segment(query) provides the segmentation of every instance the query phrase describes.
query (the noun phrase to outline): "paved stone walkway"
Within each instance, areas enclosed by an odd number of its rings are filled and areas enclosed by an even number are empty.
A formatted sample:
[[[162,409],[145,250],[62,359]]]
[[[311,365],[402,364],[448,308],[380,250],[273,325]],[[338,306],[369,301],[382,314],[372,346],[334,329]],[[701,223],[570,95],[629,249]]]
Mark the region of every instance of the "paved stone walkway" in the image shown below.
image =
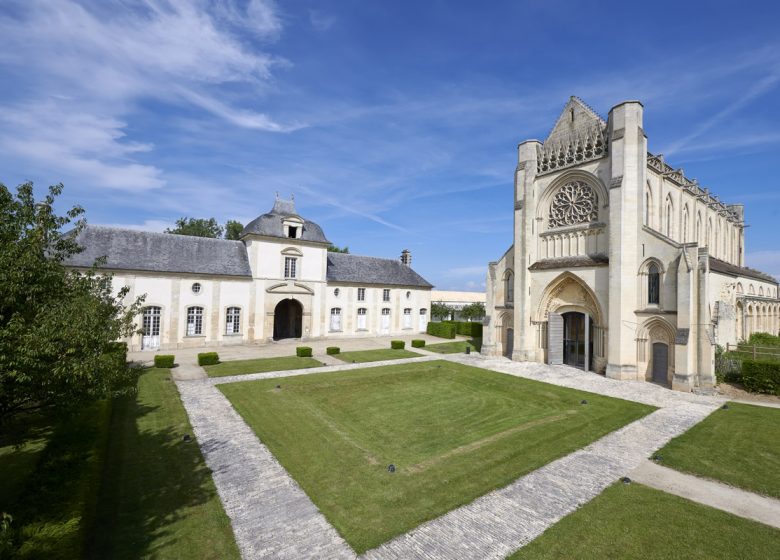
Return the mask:
[[[728,512],[740,517],[754,520],[780,529],[780,500],[775,499],[739,489],[719,482],[698,477],[656,464],[649,460],[645,460],[629,475],[631,479],[659,490]]]
[[[217,378],[194,381],[176,381],[188,414],[236,536],[243,558],[355,558],[355,554],[217,389],[217,384],[345,370],[436,359],[444,359],[524,377],[657,406],[661,409],[521,478],[506,487],[490,493],[398,537],[363,555],[365,559],[503,558],[535,538],[547,528],[599,494],[605,488],[640,465],[651,453],[707,416],[721,404],[724,399],[678,393],[646,383],[611,380],[572,368],[485,358],[478,355],[437,355],[409,359]]]

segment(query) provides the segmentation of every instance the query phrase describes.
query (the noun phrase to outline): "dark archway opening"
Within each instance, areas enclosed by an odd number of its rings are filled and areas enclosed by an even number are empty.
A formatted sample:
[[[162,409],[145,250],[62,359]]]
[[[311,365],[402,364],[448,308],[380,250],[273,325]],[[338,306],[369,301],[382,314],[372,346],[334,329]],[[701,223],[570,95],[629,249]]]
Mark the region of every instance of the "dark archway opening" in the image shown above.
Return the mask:
[[[277,304],[274,311],[274,331],[273,336],[274,340],[289,338],[301,338],[302,334],[302,321],[303,309],[301,303],[293,299],[286,299]]]
[[[564,340],[563,355],[563,363],[581,369],[585,369],[586,349],[585,322],[585,314],[578,312],[568,312],[562,314],[563,320],[563,336]],[[589,326],[589,331],[587,339],[588,349],[588,370],[593,371],[593,321],[590,317]]]
[[[668,387],[669,347],[666,343],[656,342],[652,344],[652,382]]]

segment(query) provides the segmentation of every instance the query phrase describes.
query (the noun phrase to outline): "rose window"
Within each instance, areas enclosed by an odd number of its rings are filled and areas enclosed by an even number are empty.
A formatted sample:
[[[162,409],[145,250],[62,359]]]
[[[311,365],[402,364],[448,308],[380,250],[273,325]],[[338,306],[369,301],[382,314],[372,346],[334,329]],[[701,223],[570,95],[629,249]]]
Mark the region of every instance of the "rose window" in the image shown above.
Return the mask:
[[[574,181],[561,187],[553,198],[550,210],[549,223],[550,228],[569,226],[596,221],[598,217],[598,205],[597,196],[592,187],[582,181]]]

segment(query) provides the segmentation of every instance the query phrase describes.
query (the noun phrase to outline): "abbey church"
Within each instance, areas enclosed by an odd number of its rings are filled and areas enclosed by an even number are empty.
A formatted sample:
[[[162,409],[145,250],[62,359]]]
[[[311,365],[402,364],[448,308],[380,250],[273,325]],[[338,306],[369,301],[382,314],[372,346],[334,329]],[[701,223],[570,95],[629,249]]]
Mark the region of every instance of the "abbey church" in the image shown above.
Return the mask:
[[[780,328],[780,304],[777,281],[771,276],[744,266],[744,211],[740,204],[728,204],[664,161],[664,156],[649,154],[643,124],[643,104],[630,100],[611,108],[606,121],[579,99],[572,96],[545,141],[529,140],[519,144],[515,179],[513,244],[499,260],[489,264],[487,283],[487,314],[483,353],[507,356],[514,360],[565,364],[605,374],[609,378],[653,381],[678,390],[705,389],[714,385],[714,353],[716,345],[733,344],[759,330],[776,334]]]

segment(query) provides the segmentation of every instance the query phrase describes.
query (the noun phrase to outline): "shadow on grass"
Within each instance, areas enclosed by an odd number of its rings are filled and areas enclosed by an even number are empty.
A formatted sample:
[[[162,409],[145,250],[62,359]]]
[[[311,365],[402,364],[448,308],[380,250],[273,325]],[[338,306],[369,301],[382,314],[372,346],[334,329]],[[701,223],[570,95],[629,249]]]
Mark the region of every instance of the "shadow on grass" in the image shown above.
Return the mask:
[[[92,538],[88,544],[86,558],[133,558],[165,556],[187,558],[223,556],[210,540],[217,525],[230,525],[219,504],[209,471],[204,463],[194,437],[186,443],[182,438],[190,429],[175,388],[167,375],[154,380],[155,384],[171,384],[159,389],[164,393],[148,400],[162,401],[173,397],[176,401],[153,406],[145,405],[136,398],[123,398],[115,401],[110,426],[110,433],[95,519],[91,530]],[[199,508],[210,501],[216,501],[217,507]],[[225,556],[232,556],[228,550],[223,550]],[[232,534],[228,540],[232,546]]]

